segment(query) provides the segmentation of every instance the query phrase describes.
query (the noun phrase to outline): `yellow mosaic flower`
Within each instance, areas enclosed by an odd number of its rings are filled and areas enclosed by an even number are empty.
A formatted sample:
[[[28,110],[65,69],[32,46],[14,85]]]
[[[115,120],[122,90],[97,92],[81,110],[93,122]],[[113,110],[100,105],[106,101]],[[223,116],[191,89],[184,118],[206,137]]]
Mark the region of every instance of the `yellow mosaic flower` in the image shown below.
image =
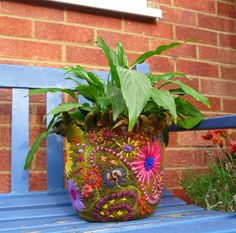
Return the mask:
[[[72,160],[71,155],[73,152],[71,149],[71,145],[70,143],[66,143],[66,155],[65,170],[66,175],[68,178],[72,170],[73,161]]]
[[[139,142],[137,141],[132,140],[129,136],[127,140],[128,141],[121,143],[123,144],[121,144],[117,142],[117,143],[121,150],[120,154],[126,157],[127,158],[128,158],[135,155],[139,147]]]
[[[106,144],[110,146],[117,141],[116,140],[117,134],[116,136],[115,132],[108,128],[103,128],[99,130],[97,134],[97,141],[102,144]]]

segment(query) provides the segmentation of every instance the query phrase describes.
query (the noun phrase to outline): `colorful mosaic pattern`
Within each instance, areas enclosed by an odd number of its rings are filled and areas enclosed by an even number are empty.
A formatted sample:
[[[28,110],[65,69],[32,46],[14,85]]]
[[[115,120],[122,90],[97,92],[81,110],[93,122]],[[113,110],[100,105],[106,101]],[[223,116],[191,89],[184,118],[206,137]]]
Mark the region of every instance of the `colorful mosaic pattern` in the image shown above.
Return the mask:
[[[68,182],[68,187],[73,206],[80,216],[90,221],[100,221],[104,222],[119,221],[125,221],[135,219],[142,218],[151,214],[157,205],[161,197],[163,180],[162,164],[163,160],[163,152],[164,148],[161,135],[150,135],[138,132],[132,132],[130,133],[111,129],[107,127],[96,130],[98,131],[84,132],[75,124],[71,123],[67,135],[67,141],[65,161],[65,171]]]

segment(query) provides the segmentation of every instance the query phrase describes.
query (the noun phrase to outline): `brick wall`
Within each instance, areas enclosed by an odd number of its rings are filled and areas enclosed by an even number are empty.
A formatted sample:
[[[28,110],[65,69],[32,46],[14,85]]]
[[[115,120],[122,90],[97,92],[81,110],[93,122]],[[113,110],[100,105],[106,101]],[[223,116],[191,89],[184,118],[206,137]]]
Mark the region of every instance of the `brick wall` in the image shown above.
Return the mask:
[[[4,63],[43,66],[56,67],[79,64],[92,69],[107,69],[107,64],[102,54],[93,43],[85,43],[91,39],[95,39],[99,33],[111,46],[115,46],[117,41],[122,41],[130,59],[148,49],[153,49],[162,43],[193,38],[195,42],[169,52],[162,56],[153,58],[149,62],[154,72],[181,71],[193,76],[193,81],[191,85],[208,96],[212,104],[212,108],[208,109],[197,103],[206,115],[219,115],[231,113],[236,111],[236,46],[235,20],[236,14],[234,0],[203,0],[199,1],[181,0],[152,0],[148,2],[153,6],[160,6],[163,11],[163,19],[156,23],[149,20],[98,11],[94,11],[53,3],[44,3],[44,1],[2,1],[0,3],[0,63]],[[178,195],[184,196],[177,181],[181,175],[188,167],[193,166],[197,170],[201,171],[206,169],[207,154],[204,143],[197,132],[172,134],[170,145],[166,155],[166,185]],[[11,98],[10,92],[1,90],[0,97],[0,192],[9,192],[10,176],[10,120],[11,112],[9,108],[9,102]],[[40,151],[42,158],[35,161],[31,170],[31,190],[45,189],[46,185],[44,146]],[[40,102],[41,98],[32,99],[31,111],[31,125],[32,131],[31,140],[43,127],[39,115],[44,113],[45,109]],[[35,180],[39,180],[38,184]]]

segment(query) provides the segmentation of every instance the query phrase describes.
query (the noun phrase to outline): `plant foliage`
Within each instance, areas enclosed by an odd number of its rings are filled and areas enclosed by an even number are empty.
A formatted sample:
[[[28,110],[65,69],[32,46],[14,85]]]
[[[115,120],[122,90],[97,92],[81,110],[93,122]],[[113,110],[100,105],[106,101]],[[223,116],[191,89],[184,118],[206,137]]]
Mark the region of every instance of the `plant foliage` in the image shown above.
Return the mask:
[[[208,99],[187,85],[176,79],[178,77],[190,79],[187,75],[179,72],[170,72],[165,74],[155,75],[151,73],[147,74],[143,74],[134,69],[136,65],[144,62],[149,58],[153,56],[159,55],[169,49],[184,45],[181,43],[177,42],[159,46],[155,50],[146,52],[137,57],[129,67],[128,58],[120,41],[117,46],[117,50],[110,48],[102,38],[98,36],[96,43],[101,49],[107,59],[110,71],[109,79],[105,82],[101,77],[83,68],[79,65],[65,68],[65,73],[70,76],[65,78],[74,81],[75,86],[74,90],[55,88],[31,90],[30,95],[52,92],[64,92],[70,95],[73,101],[70,103],[61,104],[49,113],[54,115],[53,120],[47,132],[53,131],[65,115],[70,118],[79,121],[79,124],[88,130],[93,124],[91,118],[95,116],[97,119],[103,117],[105,112],[112,112],[112,118],[111,127],[123,124],[127,124],[128,130],[132,130],[139,122],[141,115],[143,120],[154,116],[159,120],[165,116],[168,117],[168,121],[161,121],[171,123],[170,115],[172,119],[172,122],[182,127],[189,128],[193,127],[203,119],[202,115],[191,103],[184,99],[184,96],[190,96],[209,107]],[[83,105],[78,102],[78,94],[82,96],[91,103],[91,107]],[[168,90],[168,84],[174,84],[175,89]],[[28,168],[29,164],[28,162],[24,168]],[[59,133],[58,126],[56,132]],[[27,155],[32,156],[32,153]]]

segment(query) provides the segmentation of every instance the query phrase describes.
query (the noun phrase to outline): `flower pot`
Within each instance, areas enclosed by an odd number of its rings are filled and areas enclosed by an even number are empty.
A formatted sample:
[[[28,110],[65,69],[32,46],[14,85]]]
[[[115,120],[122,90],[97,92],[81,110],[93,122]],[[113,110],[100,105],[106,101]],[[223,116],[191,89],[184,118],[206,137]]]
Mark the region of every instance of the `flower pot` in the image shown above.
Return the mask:
[[[100,221],[104,222],[119,221],[124,221],[142,218],[152,214],[160,199],[162,191],[163,177],[162,167],[164,146],[161,134],[151,134],[147,132],[133,131],[127,133],[126,128],[112,129],[108,127],[102,127],[92,131],[85,132],[74,123],[70,123],[67,127],[66,132],[67,141],[65,170],[68,182],[68,188],[73,207],[81,217],[90,221]]]

